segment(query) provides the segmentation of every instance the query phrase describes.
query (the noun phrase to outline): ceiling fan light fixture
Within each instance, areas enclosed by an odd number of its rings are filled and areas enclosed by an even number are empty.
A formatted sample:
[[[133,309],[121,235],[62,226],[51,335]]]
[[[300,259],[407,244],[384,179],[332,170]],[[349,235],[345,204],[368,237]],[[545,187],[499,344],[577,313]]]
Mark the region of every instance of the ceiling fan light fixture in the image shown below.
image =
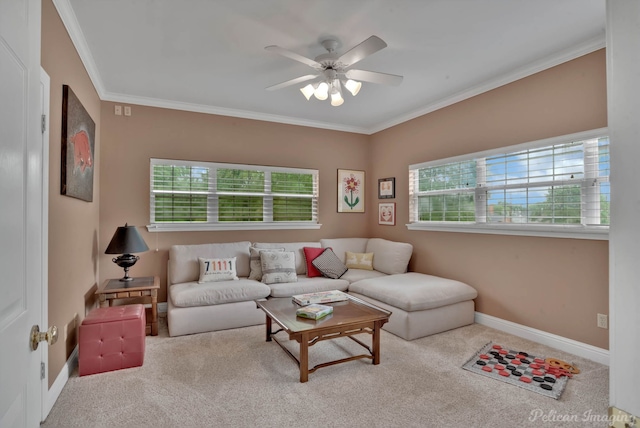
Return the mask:
[[[336,79],[333,82],[331,92],[331,105],[334,106],[339,106],[343,104],[344,103],[344,99],[342,98],[340,82]]]
[[[314,92],[314,96],[319,100],[325,100],[328,98],[329,92],[329,85],[325,82],[321,82],[315,90]]]
[[[343,104],[344,102],[344,100],[341,95],[340,92],[336,92],[331,95],[331,105],[334,106],[339,106]]]
[[[356,96],[360,90],[362,86],[362,83],[351,79],[348,79],[344,85],[347,90],[354,96]]]
[[[309,84],[300,89],[300,90],[307,100],[310,100],[310,97],[315,94],[314,93],[316,89],[316,88],[313,84],[309,83]]]

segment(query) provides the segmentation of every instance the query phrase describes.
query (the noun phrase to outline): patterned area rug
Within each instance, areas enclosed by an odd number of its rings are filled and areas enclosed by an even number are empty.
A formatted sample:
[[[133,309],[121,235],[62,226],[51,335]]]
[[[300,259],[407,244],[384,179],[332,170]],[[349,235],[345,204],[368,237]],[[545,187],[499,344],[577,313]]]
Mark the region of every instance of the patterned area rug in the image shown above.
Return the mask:
[[[464,364],[462,368],[500,381],[506,382],[555,399],[559,398],[563,391],[568,380],[568,376],[560,376],[550,373],[549,366],[543,357],[537,357],[522,351],[511,350],[491,342],[486,345]]]

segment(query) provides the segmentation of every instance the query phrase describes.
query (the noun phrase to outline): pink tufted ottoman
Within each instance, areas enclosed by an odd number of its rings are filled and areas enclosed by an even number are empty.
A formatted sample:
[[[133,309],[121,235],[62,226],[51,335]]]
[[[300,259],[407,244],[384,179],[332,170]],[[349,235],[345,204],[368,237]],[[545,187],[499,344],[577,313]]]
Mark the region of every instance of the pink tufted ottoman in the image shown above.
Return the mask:
[[[79,329],[79,375],[82,376],[138,366],[143,365],[145,346],[145,307],[141,304],[99,308],[92,310],[83,321]]]

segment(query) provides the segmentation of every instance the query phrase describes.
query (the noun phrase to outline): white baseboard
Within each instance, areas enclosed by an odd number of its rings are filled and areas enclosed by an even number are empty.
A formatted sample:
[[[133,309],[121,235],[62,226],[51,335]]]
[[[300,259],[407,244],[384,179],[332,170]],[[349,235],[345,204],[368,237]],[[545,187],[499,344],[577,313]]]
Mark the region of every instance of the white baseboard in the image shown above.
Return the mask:
[[[481,313],[475,311],[475,322],[505,332],[573,354],[608,366],[610,359],[608,350],[580,342],[567,338],[522,325]]]
[[[157,304],[157,307],[158,313],[167,313],[167,309],[168,307],[167,302],[161,302]]]
[[[48,392],[46,407],[45,418],[50,412],[62,391],[68,380],[70,375],[78,364],[78,348],[77,344],[70,356],[60,372]]]

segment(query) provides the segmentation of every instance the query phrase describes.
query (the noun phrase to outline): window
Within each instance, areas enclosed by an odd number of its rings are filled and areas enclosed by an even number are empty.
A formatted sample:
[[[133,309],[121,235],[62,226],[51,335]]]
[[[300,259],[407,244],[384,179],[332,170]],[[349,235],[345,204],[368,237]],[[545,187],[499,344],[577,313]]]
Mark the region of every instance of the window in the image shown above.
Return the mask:
[[[497,151],[485,152],[457,158],[409,166],[410,200],[410,229],[441,229],[493,233],[503,231],[509,233],[557,236],[558,232],[567,236],[600,239],[608,231],[610,197],[609,168],[609,142],[605,129],[514,146]],[[576,233],[586,236],[570,236]]]
[[[318,170],[248,165],[151,159],[150,214],[150,230],[280,229],[319,228],[317,216],[318,208]]]

